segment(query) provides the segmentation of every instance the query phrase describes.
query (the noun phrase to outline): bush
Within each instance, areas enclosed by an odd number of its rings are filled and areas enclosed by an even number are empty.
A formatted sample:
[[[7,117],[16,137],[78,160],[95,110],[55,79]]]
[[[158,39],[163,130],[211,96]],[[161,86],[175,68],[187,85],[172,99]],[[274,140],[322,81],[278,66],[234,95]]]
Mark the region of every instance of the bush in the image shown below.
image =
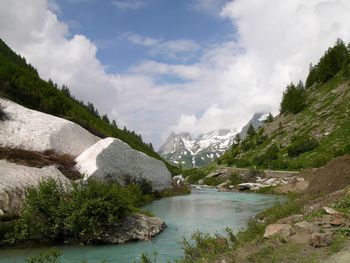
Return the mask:
[[[308,152],[313,150],[319,146],[319,143],[314,138],[306,137],[300,137],[302,138],[295,139],[290,146],[287,147],[288,156],[291,157],[296,157],[303,153]]]
[[[65,191],[64,186],[57,184],[53,179],[39,184],[38,188],[31,188],[27,191],[25,203],[21,212],[22,217],[17,221],[14,231],[5,234],[5,245],[15,245],[23,243],[53,243],[67,241],[90,243],[94,240],[98,239],[108,228],[121,219],[135,211],[135,207],[141,203],[140,199],[142,195],[139,186],[131,185],[125,188],[119,185],[113,184],[107,184],[96,181],[89,181],[83,186],[75,184],[69,192]]]
[[[279,148],[274,144],[267,149],[266,152],[258,156],[253,159],[252,163],[257,166],[262,166],[271,167],[271,162],[278,159]]]

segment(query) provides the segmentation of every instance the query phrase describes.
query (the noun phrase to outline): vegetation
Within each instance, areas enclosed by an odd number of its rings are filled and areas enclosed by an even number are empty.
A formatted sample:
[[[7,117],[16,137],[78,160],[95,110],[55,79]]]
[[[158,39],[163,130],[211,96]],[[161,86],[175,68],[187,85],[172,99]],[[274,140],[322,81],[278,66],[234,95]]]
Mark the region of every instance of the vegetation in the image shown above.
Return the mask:
[[[350,152],[350,121],[348,117],[350,106],[350,85],[349,81],[350,75],[350,46],[345,45],[343,41],[339,40],[324,55],[316,65],[311,67],[305,86],[300,80],[299,85],[290,84],[284,93],[281,103],[281,114],[275,118],[271,115],[261,128],[255,131],[252,129],[248,136],[242,140],[236,140],[228,151],[216,162],[221,165],[233,166],[241,168],[273,169],[286,170],[298,170],[310,167],[320,167],[324,165],[330,160],[336,157]]]
[[[70,120],[80,125],[94,134],[102,138],[109,137],[113,137],[118,138],[130,145],[131,147],[159,160],[163,160],[154,150],[151,144],[144,143],[141,136],[132,131],[129,131],[126,127],[119,129],[115,120],[110,121],[109,117],[105,114],[101,115],[96,108],[91,102],[85,103],[75,98],[71,93],[68,87],[64,85],[61,87],[51,81],[45,81],[40,78],[36,69],[26,62],[26,60],[16,54],[0,39],[0,96],[11,100],[27,107]],[[166,163],[172,174],[180,173],[179,169]],[[4,117],[3,109],[0,108],[0,118]]]
[[[39,188],[30,188],[27,192],[26,199],[21,213],[21,217],[10,224],[1,223],[2,236],[4,236],[0,244],[7,246],[14,246],[24,244],[47,244],[69,242],[90,243],[100,239],[112,225],[128,215],[138,211],[137,207],[143,204],[146,200],[142,191],[139,185],[131,184],[126,187],[114,184],[107,184],[96,181],[89,181],[82,185],[74,184],[72,189],[68,192],[66,186],[59,184],[52,180],[40,183]]]
[[[308,152],[313,150],[319,146],[319,143],[314,138],[304,137],[299,137],[301,138],[294,139],[294,140],[291,145],[287,147],[288,156],[292,157],[296,157],[303,153]]]
[[[288,113],[296,114],[303,110],[306,106],[306,94],[303,83],[300,81],[298,85],[296,86],[292,83],[287,87],[283,94],[283,96],[281,104],[281,108],[280,110],[281,114]]]

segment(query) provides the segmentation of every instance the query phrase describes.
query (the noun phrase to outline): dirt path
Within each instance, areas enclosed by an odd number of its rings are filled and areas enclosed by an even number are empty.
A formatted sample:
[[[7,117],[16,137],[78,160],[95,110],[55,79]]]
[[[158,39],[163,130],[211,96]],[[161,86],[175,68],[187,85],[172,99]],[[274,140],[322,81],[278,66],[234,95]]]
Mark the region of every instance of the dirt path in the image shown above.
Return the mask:
[[[344,249],[337,253],[331,256],[321,263],[349,263],[350,261],[350,246],[349,241],[347,245]]]

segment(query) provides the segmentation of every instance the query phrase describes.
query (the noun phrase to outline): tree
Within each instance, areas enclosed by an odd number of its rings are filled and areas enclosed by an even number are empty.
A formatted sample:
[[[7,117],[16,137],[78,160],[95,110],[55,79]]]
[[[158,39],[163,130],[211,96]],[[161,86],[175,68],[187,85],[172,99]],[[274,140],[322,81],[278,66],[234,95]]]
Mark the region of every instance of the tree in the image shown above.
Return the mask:
[[[117,128],[117,125],[115,120],[113,120],[111,124],[112,124],[113,127]]]
[[[107,114],[105,114],[102,116],[102,120],[109,124],[110,122],[110,121]]]
[[[270,123],[273,122],[273,115],[270,113],[264,122],[266,123]]]
[[[234,138],[234,142],[237,144],[239,144],[241,141],[241,137],[239,133],[237,133]]]
[[[256,133],[256,131],[253,125],[251,124],[250,124],[247,131],[247,134],[249,138],[253,137]]]
[[[289,113],[295,114],[303,110],[306,106],[306,96],[304,87],[305,86],[300,83],[296,86],[292,83],[291,83],[283,94],[283,96],[281,104],[281,112],[282,114]]]

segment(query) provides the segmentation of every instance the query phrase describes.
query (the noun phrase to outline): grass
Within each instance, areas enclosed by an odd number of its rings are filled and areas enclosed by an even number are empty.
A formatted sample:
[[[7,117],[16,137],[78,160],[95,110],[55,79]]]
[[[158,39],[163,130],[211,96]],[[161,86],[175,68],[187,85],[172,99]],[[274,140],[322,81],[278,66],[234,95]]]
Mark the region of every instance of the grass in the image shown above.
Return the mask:
[[[57,166],[60,171],[68,178],[74,180],[82,178],[82,175],[78,172],[73,169],[76,163],[73,156],[67,155],[62,155],[57,153],[53,151],[46,151],[42,153],[41,152],[24,150],[23,149],[9,148],[0,147],[0,159],[4,159],[15,163],[24,165],[29,166],[41,168],[41,167],[53,165]]]

